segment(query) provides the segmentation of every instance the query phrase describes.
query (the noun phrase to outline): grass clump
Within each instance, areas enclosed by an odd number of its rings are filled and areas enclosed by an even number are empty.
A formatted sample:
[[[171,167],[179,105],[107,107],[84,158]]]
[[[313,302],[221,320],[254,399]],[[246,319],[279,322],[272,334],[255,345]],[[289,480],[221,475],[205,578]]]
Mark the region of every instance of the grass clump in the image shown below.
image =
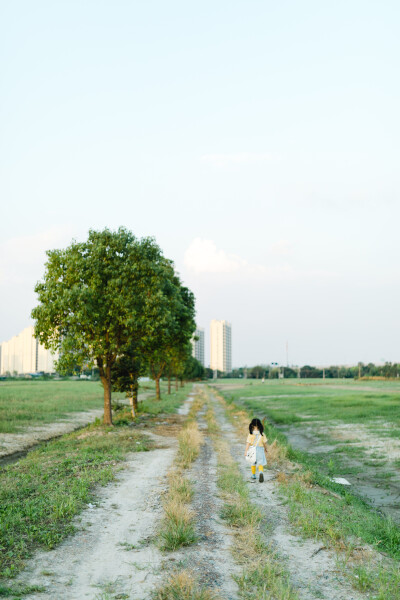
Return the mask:
[[[165,526],[161,528],[160,536],[162,549],[168,551],[172,551],[182,546],[189,546],[197,540],[193,522],[193,513],[185,503],[174,498],[166,502],[164,506],[165,516]]]
[[[178,437],[179,447],[179,451],[178,460],[183,469],[188,468],[193,461],[197,458],[202,441],[202,436],[200,431],[199,431],[196,423],[190,422],[182,431]]]
[[[199,586],[195,579],[191,576],[189,572],[184,570],[173,574],[171,576],[165,585],[154,594],[154,600],[218,600],[214,593]]]
[[[298,595],[293,589],[290,583],[289,576],[278,560],[272,553],[270,556],[257,561],[256,565],[247,569],[239,576],[234,577],[237,583],[242,597],[247,598],[254,594],[257,590],[257,600],[268,600],[272,598],[279,600],[298,600]]]
[[[8,597],[12,596],[14,600],[18,600],[29,594],[36,592],[44,592],[45,588],[42,586],[34,585],[14,584],[16,585],[8,586],[0,585],[0,597]]]

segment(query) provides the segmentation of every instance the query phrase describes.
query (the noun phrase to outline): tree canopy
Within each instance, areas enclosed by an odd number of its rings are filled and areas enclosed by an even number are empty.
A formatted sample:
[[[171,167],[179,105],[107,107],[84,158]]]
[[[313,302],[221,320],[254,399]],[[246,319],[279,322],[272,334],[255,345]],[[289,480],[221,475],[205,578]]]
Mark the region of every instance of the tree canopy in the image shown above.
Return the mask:
[[[138,239],[129,231],[121,227],[115,232],[105,229],[101,231],[90,230],[86,242],[74,242],[65,249],[48,251],[44,279],[35,286],[39,304],[31,313],[35,321],[35,334],[45,347],[59,350],[59,359],[57,367],[60,372],[67,371],[74,365],[97,365],[104,390],[104,423],[112,424],[111,403],[112,374],[118,360],[120,368],[122,357],[134,360],[133,348],[150,362],[158,361],[168,348],[192,334],[194,311],[194,298],[190,291],[182,287],[179,279],[174,272],[172,262],[166,259],[152,237]]]

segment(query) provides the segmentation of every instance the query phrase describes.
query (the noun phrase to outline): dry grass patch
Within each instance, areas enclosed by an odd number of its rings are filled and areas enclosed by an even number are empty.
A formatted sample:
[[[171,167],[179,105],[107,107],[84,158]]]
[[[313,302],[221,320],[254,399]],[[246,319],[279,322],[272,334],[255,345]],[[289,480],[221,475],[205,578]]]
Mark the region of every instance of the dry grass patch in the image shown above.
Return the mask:
[[[210,591],[200,587],[198,583],[188,571],[184,570],[185,571],[176,572],[172,574],[165,585],[154,594],[154,600],[218,600],[214,593]]]
[[[185,469],[189,467],[192,462],[196,459],[199,453],[200,447],[203,441],[203,437],[195,422],[189,422],[187,426],[182,430],[178,437],[179,446],[178,463]]]
[[[185,424],[178,435],[178,453],[174,467],[168,474],[169,485],[164,504],[164,517],[159,537],[161,549],[168,551],[172,551],[182,546],[190,545],[197,540],[194,525],[194,514],[188,506],[193,494],[192,483],[185,477],[184,472],[198,456],[203,439],[195,420],[196,415],[203,405],[203,397],[199,396],[194,399]]]
[[[163,422],[155,426],[152,430],[155,434],[164,437],[174,437],[178,436],[183,427],[184,419],[181,415],[170,415],[172,416],[163,417]]]

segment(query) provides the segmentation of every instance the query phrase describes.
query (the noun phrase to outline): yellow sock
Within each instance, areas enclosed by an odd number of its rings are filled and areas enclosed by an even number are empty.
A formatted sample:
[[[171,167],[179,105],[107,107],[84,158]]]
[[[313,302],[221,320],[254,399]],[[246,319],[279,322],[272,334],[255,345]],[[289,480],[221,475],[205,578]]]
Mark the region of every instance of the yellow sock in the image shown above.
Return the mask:
[[[251,465],[251,470],[252,474],[255,474],[256,472],[256,465]]]
[[[262,472],[263,472],[263,465],[259,465],[259,471]]]

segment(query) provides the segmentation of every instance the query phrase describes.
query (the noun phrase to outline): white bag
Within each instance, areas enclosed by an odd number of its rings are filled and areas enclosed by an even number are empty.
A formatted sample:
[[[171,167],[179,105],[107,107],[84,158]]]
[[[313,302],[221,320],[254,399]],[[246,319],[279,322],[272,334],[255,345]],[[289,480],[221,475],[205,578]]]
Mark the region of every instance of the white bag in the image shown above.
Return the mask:
[[[254,464],[256,463],[256,447],[254,446],[250,446],[246,454],[245,458],[248,463],[253,465]]]
[[[245,459],[248,463],[252,465],[256,464],[256,447],[260,438],[260,433],[256,440],[254,445],[250,445],[246,454]]]

